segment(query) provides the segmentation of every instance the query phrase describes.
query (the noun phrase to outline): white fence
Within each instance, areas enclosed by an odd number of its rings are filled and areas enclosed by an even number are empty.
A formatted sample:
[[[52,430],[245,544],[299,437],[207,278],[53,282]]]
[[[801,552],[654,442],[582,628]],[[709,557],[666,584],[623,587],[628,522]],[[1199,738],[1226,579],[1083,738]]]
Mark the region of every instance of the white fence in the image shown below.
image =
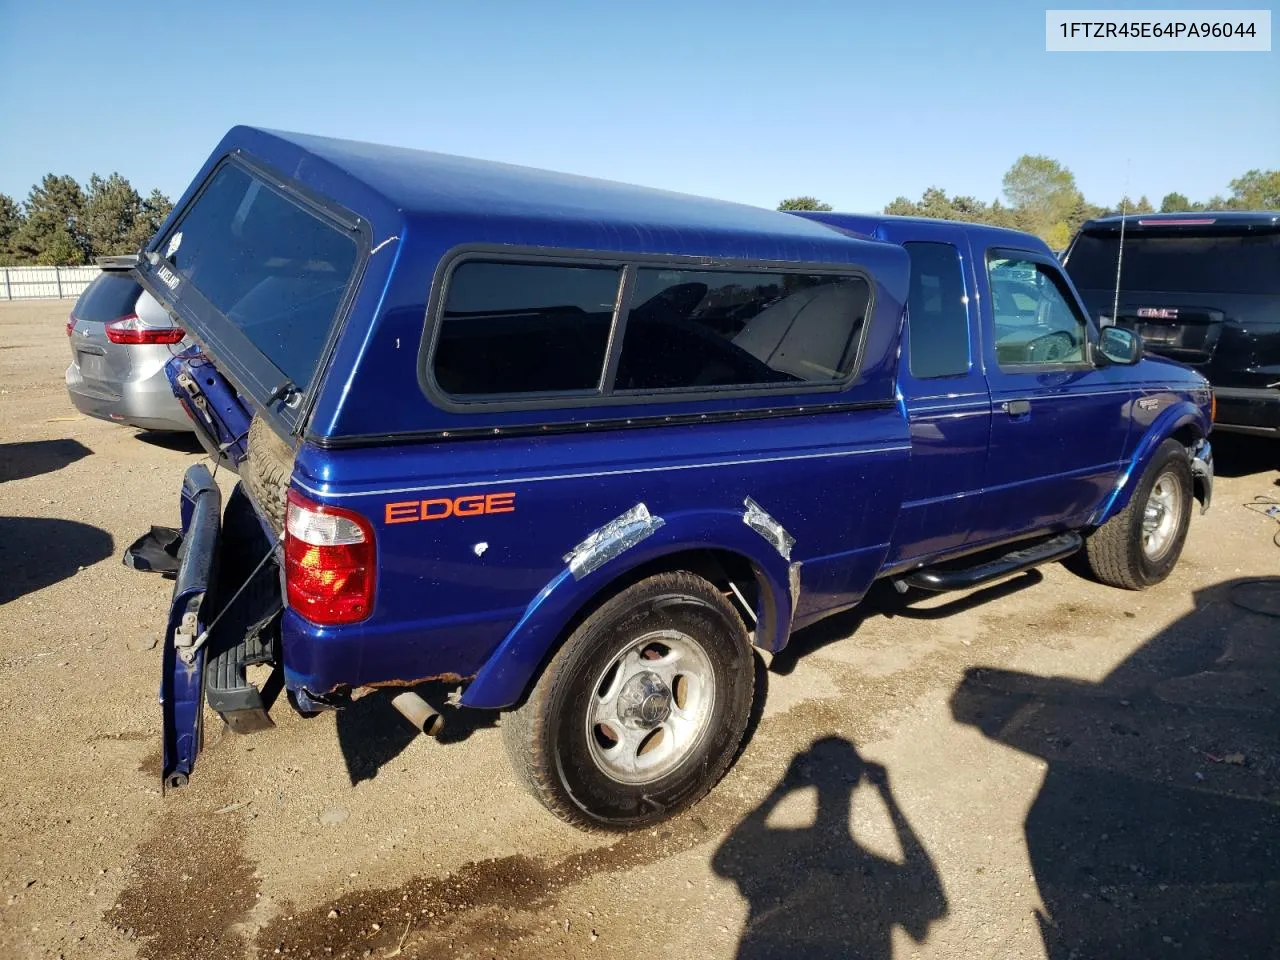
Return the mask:
[[[25,266],[21,267],[0,267],[0,300],[76,298],[100,272],[98,266]]]

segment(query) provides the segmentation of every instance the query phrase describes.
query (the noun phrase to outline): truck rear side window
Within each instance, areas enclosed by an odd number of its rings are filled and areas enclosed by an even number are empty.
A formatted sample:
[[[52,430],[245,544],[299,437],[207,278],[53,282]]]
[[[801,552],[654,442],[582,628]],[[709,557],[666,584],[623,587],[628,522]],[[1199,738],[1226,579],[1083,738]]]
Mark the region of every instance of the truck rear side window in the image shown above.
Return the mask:
[[[217,172],[157,248],[178,274],[186,279],[210,305],[236,325],[268,360],[302,389],[309,384],[317,368],[336,313],[354,273],[359,251],[354,237],[258,179],[242,167],[227,162]]]
[[[444,393],[457,397],[499,396],[595,391],[600,384],[622,270],[621,266],[548,265],[500,261],[469,260],[459,264],[450,277],[434,359],[434,376]]]
[[[834,382],[844,379],[855,366],[869,299],[869,284],[862,277],[782,273],[710,271],[638,268],[615,383],[615,391],[712,388],[792,383]]]
[[[967,374],[970,362],[967,300],[958,250],[952,244],[935,242],[907,242],[902,245],[908,250],[911,262],[911,279],[908,300],[910,373],[917,379],[949,377]]]

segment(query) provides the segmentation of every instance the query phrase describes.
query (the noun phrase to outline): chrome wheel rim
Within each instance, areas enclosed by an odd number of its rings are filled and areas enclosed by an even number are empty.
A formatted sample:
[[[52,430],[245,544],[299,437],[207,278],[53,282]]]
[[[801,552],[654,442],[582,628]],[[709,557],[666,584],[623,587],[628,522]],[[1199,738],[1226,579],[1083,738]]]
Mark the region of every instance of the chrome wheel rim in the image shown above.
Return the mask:
[[[696,748],[706,734],[716,695],[714,673],[709,656],[693,638],[677,630],[651,631],[631,642],[612,659],[593,685],[586,715],[586,734],[591,755],[598,768],[610,778],[621,783],[642,784],[658,780],[677,768]]]
[[[1153,486],[1144,509],[1142,521],[1142,548],[1145,556],[1152,561],[1158,561],[1168,553],[1173,544],[1180,524],[1182,507],[1181,484],[1171,471],[1160,475]]]

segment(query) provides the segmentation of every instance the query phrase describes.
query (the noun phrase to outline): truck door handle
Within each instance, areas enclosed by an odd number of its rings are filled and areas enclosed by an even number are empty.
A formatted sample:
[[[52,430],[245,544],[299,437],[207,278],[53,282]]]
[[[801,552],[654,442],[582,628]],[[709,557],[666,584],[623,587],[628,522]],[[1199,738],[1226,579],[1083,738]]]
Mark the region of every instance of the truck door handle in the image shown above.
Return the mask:
[[[1019,416],[1029,414],[1031,410],[1030,400],[1020,400],[1004,401],[1001,405],[1001,409],[1010,416]]]

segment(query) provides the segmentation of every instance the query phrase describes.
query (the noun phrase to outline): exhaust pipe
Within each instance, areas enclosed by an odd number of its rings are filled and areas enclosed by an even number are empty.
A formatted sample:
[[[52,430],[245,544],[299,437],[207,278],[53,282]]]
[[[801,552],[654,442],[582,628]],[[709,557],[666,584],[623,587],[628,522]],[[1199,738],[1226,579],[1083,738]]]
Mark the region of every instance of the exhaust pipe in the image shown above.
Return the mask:
[[[391,702],[395,709],[413,725],[418,731],[429,736],[437,736],[444,728],[444,718],[418,694],[406,690],[392,697]]]

